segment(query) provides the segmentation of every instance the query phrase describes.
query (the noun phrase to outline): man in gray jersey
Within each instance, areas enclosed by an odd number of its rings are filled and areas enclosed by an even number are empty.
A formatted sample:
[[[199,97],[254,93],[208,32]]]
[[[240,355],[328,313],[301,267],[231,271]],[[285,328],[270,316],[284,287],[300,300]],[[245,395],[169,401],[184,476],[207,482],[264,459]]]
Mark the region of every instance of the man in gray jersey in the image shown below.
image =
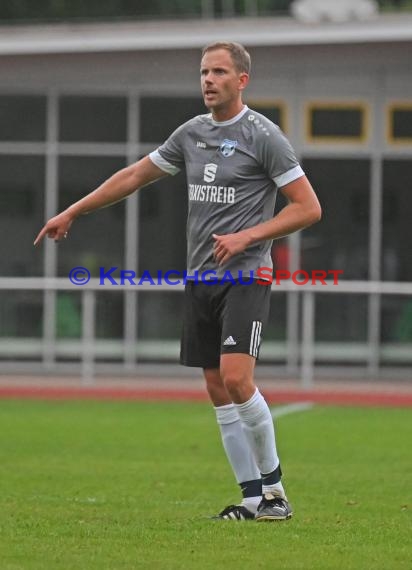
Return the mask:
[[[35,245],[45,236],[58,240],[66,237],[73,222],[78,216],[116,202],[163,176],[176,174],[182,167],[186,167],[189,205],[187,228],[188,250],[188,278],[180,361],[185,365],[203,367],[208,392],[215,409],[224,447],[243,496],[241,503],[225,508],[217,517],[229,520],[287,520],[293,515],[281,481],[281,469],[276,447],[274,428],[269,408],[254,383],[254,368],[269,307],[270,288],[257,283],[258,268],[271,266],[270,252],[272,240],[301,229],[319,220],[321,211],[316,195],[300,166],[289,143],[277,126],[242,103],[242,94],[249,81],[250,57],[241,44],[220,42],[204,47],[201,63],[201,85],[204,102],[210,113],[196,117],[179,127],[163,145],[138,162],[116,173],[93,192],[47,222],[36,239]],[[277,189],[288,199],[288,205],[273,217]],[[252,283],[246,286],[241,278],[233,283],[223,279],[227,271],[232,275],[252,275]],[[207,271],[222,282],[199,282],[192,277]]]

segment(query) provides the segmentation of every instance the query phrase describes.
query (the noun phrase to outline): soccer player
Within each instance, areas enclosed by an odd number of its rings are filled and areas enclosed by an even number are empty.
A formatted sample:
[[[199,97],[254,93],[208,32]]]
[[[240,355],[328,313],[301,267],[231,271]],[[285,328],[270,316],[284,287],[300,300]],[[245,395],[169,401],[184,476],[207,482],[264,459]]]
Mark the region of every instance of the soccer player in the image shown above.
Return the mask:
[[[45,236],[58,241],[66,237],[73,222],[78,216],[114,203],[163,176],[176,174],[181,168],[186,167],[189,205],[187,227],[188,251],[188,276],[195,276],[211,269],[221,279],[228,270],[232,276],[256,274],[258,267],[272,267],[270,253],[272,241],[317,222],[322,214],[319,202],[289,143],[279,128],[266,118],[243,104],[242,95],[249,81],[250,56],[240,43],[218,42],[204,47],[200,68],[202,94],[209,113],[195,117],[179,127],[160,147],[144,158],[116,173],[95,190],[47,222],[35,240],[35,245]],[[248,286],[240,281],[208,283],[189,278],[185,290],[185,310],[181,348],[181,364],[203,368],[207,390],[215,410],[224,448],[243,497],[240,503],[226,508],[216,517],[229,520],[286,520],[292,516],[292,509],[281,481],[281,468],[276,446],[274,427],[269,408],[254,382],[254,369],[269,308],[270,287],[258,284],[256,278]],[[274,217],[276,195],[278,188],[289,203]]]

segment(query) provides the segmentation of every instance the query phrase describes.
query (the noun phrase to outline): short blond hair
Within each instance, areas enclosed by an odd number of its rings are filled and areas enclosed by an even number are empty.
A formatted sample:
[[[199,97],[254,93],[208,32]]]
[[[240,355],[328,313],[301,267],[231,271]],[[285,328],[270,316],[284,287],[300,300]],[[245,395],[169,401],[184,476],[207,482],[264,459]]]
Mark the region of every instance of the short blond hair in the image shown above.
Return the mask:
[[[245,73],[250,74],[251,64],[251,59],[249,54],[244,47],[240,44],[236,42],[214,42],[204,47],[202,51],[202,58],[207,52],[215,50],[222,49],[227,50],[230,54],[233,62],[237,71],[241,73]]]

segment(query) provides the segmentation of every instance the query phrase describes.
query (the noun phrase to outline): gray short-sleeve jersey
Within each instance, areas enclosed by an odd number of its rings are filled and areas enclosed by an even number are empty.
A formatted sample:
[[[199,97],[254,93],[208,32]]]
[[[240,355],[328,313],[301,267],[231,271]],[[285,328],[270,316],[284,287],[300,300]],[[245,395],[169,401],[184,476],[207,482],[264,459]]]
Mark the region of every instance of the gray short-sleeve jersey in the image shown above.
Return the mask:
[[[304,175],[290,144],[279,128],[264,116],[245,106],[241,113],[229,121],[215,122],[210,114],[197,116],[182,125],[156,150],[150,154],[151,161],[167,173],[174,174],[186,167],[188,201],[187,239],[188,245],[188,275],[194,275],[198,271],[214,270],[219,278],[228,270],[236,277],[239,271],[248,275],[261,266],[273,267],[270,252],[272,241],[267,241],[255,244],[229,260],[223,267],[219,268],[213,258],[212,252],[214,243],[212,234],[220,235],[238,232],[273,218],[277,189]]]

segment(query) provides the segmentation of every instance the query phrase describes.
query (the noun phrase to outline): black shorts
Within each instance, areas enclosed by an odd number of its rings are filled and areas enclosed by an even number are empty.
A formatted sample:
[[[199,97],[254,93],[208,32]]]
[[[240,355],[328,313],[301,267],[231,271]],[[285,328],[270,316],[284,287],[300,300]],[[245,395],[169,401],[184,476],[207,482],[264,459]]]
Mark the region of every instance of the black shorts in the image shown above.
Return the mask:
[[[216,283],[208,285],[202,282],[188,281],[185,290],[185,305],[180,360],[182,365],[206,368],[220,368],[220,354],[237,353],[243,353],[258,358],[263,326],[267,321],[269,310],[271,287],[258,284],[254,282],[250,285],[226,283],[222,284]]]

